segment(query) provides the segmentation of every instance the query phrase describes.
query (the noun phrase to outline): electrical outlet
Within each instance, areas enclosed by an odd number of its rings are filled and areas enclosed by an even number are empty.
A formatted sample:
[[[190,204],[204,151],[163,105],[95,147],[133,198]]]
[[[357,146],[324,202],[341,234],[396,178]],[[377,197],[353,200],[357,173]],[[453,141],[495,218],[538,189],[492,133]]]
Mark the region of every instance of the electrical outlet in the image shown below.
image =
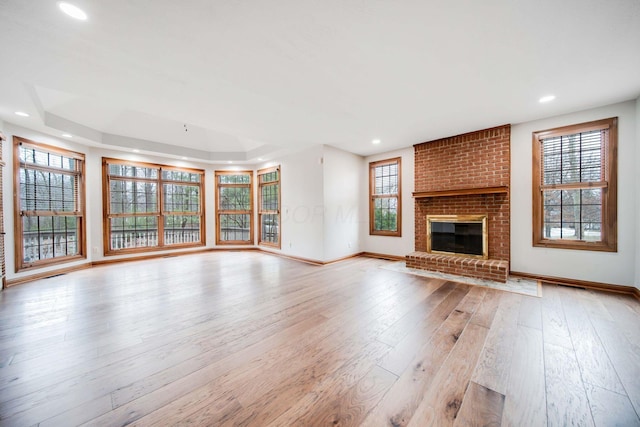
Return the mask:
[[[351,242],[348,242],[348,248],[351,248]]]
[[[94,246],[93,248],[92,246],[92,254],[95,255],[99,255],[99,247]]]

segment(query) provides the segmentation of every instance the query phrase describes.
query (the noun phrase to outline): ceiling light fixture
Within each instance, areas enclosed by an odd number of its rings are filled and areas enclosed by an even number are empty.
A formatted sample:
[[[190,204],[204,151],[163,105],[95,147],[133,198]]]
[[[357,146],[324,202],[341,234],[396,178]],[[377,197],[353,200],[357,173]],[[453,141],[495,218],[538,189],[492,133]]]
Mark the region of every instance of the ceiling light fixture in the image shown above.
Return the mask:
[[[141,151],[138,149],[133,149],[132,151],[135,153],[139,153]]]
[[[27,113],[20,111],[16,111],[15,114],[22,117],[29,117],[31,116]]]
[[[87,20],[87,14],[82,10],[76,6],[72,4],[65,2],[59,2],[58,5],[61,10],[66,14],[74,18],[82,21]]]
[[[539,99],[539,103],[546,103],[554,100],[555,99],[555,95],[548,95],[544,96]]]
[[[62,133],[62,137],[68,138],[72,138],[73,137],[72,135],[68,133],[64,133],[63,135]]]
[[[186,160],[189,158],[182,156],[184,157],[181,157],[182,160]]]
[[[229,161],[226,163],[231,164],[232,164],[232,161]]]
[[[381,143],[381,140],[379,139],[374,139],[370,142],[372,142],[372,144],[376,145]]]
[[[265,159],[261,158],[257,158],[258,161],[262,161]]]

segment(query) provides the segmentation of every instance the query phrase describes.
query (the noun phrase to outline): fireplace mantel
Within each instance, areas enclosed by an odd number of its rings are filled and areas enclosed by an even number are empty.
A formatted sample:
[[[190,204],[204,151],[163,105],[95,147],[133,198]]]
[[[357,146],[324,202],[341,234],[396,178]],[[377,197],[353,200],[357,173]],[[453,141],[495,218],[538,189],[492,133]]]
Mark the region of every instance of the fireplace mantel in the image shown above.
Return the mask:
[[[413,197],[417,199],[424,198],[457,196],[466,195],[489,194],[509,193],[509,186],[497,186],[495,187],[480,187],[456,189],[433,191],[413,192]]]

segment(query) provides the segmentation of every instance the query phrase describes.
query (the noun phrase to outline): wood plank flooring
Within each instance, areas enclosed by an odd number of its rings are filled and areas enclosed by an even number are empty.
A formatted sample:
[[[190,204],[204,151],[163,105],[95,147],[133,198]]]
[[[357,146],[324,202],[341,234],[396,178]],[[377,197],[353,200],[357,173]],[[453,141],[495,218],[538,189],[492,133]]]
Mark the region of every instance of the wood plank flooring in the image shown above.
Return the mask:
[[[13,287],[0,293],[0,426],[236,425],[247,426],[425,426],[430,425],[581,426],[640,425],[640,303],[631,297],[545,284],[540,298],[404,274],[379,268],[388,261],[358,257],[321,268],[255,251],[198,254],[98,267]]]

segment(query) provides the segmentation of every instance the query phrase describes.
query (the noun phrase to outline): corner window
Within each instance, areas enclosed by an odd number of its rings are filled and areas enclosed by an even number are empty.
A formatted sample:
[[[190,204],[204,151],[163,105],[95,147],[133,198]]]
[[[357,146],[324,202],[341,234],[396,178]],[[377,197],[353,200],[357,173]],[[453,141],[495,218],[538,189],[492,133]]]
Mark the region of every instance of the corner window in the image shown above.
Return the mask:
[[[252,171],[215,171],[215,178],[216,185],[215,189],[217,220],[216,245],[228,244],[253,244],[253,208]]]
[[[84,176],[85,158],[83,154],[41,144],[18,137],[14,137],[15,185],[15,237],[16,270],[62,263],[85,257],[85,233]]]
[[[258,182],[258,222],[260,230],[259,235],[259,244],[281,248],[280,237],[281,230],[280,227],[280,167],[274,167],[257,171]]]
[[[370,235],[401,236],[401,157],[390,159],[369,163],[369,213]]]
[[[204,171],[197,169],[186,169],[154,164],[103,158],[104,212],[104,236],[105,254],[111,255],[115,254],[204,245],[204,214],[202,196],[204,192]]]
[[[617,246],[617,117],[533,133],[533,246],[539,246],[572,249],[606,251],[616,252]]]

